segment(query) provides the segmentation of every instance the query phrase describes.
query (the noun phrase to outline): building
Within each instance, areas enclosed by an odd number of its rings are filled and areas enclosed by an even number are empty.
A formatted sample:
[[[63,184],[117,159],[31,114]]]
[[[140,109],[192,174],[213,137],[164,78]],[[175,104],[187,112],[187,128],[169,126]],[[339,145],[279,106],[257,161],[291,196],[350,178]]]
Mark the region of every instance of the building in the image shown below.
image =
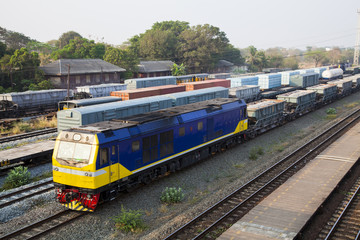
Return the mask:
[[[109,63],[100,59],[61,59],[46,65],[39,68],[44,71],[46,79],[51,81],[55,88],[66,89],[67,85],[68,72],[70,77],[69,86],[70,89],[75,89],[79,86],[90,85],[96,85],[104,83],[120,83],[120,73],[126,71],[125,69]]]
[[[140,63],[138,66],[138,73],[135,73],[134,76],[136,78],[157,77],[160,76],[172,76],[171,71],[174,64],[174,62],[170,61],[140,61]]]

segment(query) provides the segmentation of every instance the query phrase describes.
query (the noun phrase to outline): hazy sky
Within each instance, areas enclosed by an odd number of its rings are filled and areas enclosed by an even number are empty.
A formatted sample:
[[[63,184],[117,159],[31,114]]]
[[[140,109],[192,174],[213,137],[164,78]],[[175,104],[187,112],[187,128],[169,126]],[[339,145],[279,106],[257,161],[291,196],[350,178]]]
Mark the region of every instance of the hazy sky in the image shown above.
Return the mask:
[[[305,49],[308,45],[322,47],[329,46],[354,47],[356,42],[356,31],[358,27],[358,17],[357,10],[360,6],[360,0],[246,0],[146,0],[128,1],[122,0],[62,0],[58,1],[48,0],[2,0],[0,19],[0,26],[9,30],[20,32],[31,38],[44,42],[54,39],[58,39],[62,33],[72,30],[80,33],[83,37],[112,44],[119,45],[136,34],[143,33],[156,22],[171,20],[187,21],[192,26],[206,23],[218,27],[227,34],[230,41],[235,47],[244,48],[253,45],[259,49],[265,49],[276,46]]]

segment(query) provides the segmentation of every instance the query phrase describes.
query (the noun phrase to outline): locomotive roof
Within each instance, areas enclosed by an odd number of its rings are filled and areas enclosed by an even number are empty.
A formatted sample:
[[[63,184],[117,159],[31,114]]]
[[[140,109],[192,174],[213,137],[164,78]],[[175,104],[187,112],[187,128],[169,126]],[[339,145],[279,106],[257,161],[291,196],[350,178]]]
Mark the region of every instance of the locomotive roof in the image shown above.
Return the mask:
[[[72,130],[88,131],[95,132],[105,132],[111,130],[115,130],[129,127],[134,126],[148,122],[178,116],[178,115],[200,110],[205,109],[208,111],[213,111],[217,109],[220,109],[223,104],[239,101],[238,99],[219,98],[206,101],[174,107],[166,109],[136,115],[122,118],[123,119],[112,119],[111,121],[107,121],[86,125],[75,128],[72,128]]]

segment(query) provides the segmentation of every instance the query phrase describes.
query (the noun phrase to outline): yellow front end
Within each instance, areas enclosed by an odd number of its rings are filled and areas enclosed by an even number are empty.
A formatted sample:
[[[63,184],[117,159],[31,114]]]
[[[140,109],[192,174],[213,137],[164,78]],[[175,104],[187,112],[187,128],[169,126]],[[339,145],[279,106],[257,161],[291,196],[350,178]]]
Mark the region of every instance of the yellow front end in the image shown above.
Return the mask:
[[[87,189],[96,189],[109,183],[109,166],[99,170],[96,170],[96,161],[99,150],[99,143],[96,134],[87,134],[62,131],[56,139],[52,160],[53,166],[53,182],[71,187]]]

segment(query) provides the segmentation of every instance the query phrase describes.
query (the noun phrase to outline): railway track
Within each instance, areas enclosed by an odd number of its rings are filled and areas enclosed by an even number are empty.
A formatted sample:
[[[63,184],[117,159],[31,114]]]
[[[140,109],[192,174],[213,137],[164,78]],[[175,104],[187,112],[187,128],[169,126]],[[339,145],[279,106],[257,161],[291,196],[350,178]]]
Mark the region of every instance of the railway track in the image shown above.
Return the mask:
[[[44,181],[35,185],[29,186],[29,187],[0,196],[0,209],[15,203],[26,199],[46,192],[54,188],[53,181],[51,178],[50,180]]]
[[[339,136],[345,132],[360,119],[360,108],[333,126],[323,133],[299,148],[279,162],[275,164],[253,179],[208,209],[174,232],[165,238],[166,240],[175,239],[214,239],[219,236],[222,232],[226,230],[234,223],[254,207],[262,200],[304,166],[319,153],[336,140]]]
[[[22,139],[27,138],[33,137],[41,135],[53,133],[57,132],[57,129],[55,128],[47,128],[49,129],[45,129],[31,132],[22,134],[14,135],[15,136],[4,137],[0,138],[0,144],[13,141]]]
[[[334,239],[355,239],[358,237],[360,230],[360,208],[359,210],[360,202],[360,179],[359,177],[351,189],[347,194],[344,200],[340,206],[336,210],[319,235],[319,239],[323,239],[327,240]]]
[[[31,224],[15,231],[6,235],[0,237],[1,240],[10,239],[34,239],[54,230],[59,227],[65,225],[74,220],[88,213],[84,212],[78,212],[67,209],[67,210],[62,211],[51,216]]]

